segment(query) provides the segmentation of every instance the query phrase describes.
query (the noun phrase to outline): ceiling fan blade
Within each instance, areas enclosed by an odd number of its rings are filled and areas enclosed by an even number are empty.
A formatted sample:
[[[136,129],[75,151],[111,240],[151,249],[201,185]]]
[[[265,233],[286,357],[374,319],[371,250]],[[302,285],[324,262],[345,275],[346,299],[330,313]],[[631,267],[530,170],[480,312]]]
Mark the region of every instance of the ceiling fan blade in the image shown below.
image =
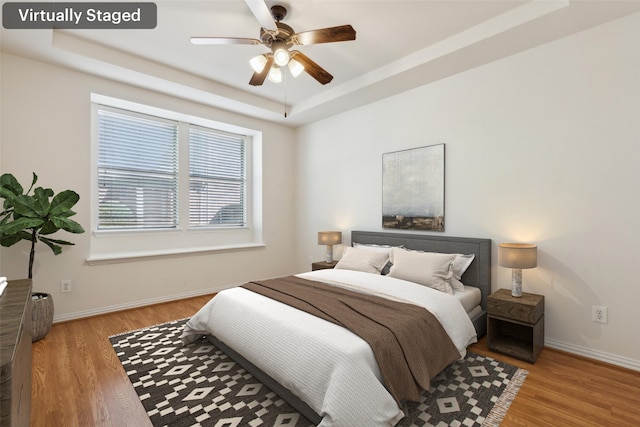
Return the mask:
[[[274,60],[273,56],[269,55],[266,63],[263,69],[260,73],[254,72],[250,80],[249,84],[253,86],[259,86],[263,84],[273,64]]]
[[[254,45],[262,43],[259,39],[243,38],[236,38],[214,37],[191,37],[190,40],[191,43],[197,45]]]
[[[275,21],[272,16],[271,12],[269,8],[263,0],[244,0],[261,26],[263,28],[270,31],[278,31]]]
[[[334,77],[324,69],[301,52],[297,51],[292,51],[291,53],[293,58],[297,61],[304,66],[304,71],[306,72],[320,83],[324,85],[330,82]]]
[[[334,27],[309,31],[298,33],[292,36],[291,37],[294,42],[299,45],[305,45],[336,42],[355,40],[356,38],[356,33],[351,25],[345,25]]]

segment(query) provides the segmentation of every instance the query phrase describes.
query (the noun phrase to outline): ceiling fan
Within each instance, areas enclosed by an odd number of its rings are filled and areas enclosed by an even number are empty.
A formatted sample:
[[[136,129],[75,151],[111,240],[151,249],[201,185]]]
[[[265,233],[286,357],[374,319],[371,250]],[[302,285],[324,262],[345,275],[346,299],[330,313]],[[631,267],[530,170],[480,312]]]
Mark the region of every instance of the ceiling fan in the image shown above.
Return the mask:
[[[296,50],[289,50],[295,45],[307,45],[355,40],[357,34],[351,25],[345,25],[297,33],[289,26],[281,22],[287,14],[286,7],[279,5],[273,5],[270,9],[263,0],[244,0],[261,26],[260,39],[246,38],[202,37],[191,37],[190,42],[197,45],[236,44],[254,45],[259,44],[267,46],[272,51],[250,59],[250,64],[255,71],[248,84],[255,86],[261,86],[267,77],[274,82],[282,81],[282,67],[287,66],[295,78],[304,71],[323,85],[328,83],[334,78],[331,74],[300,51]]]

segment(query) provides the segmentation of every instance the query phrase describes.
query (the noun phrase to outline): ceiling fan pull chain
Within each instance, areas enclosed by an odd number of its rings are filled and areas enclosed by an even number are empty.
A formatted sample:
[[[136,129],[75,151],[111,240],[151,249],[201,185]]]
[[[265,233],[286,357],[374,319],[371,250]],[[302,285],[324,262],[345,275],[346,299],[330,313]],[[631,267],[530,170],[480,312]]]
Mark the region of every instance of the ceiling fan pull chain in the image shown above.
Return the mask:
[[[287,83],[288,79],[287,78],[287,73],[285,72],[283,77],[284,79],[284,90],[285,88],[284,95],[284,117],[287,118]]]

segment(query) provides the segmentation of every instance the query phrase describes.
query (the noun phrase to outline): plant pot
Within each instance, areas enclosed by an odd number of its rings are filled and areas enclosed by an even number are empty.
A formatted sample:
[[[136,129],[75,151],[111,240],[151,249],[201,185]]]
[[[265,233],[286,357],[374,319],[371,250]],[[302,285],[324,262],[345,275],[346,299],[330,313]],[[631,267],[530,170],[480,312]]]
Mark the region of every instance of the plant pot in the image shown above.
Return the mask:
[[[45,337],[51,329],[54,311],[54,305],[52,296],[46,293],[34,292],[32,295],[32,342],[35,342]]]

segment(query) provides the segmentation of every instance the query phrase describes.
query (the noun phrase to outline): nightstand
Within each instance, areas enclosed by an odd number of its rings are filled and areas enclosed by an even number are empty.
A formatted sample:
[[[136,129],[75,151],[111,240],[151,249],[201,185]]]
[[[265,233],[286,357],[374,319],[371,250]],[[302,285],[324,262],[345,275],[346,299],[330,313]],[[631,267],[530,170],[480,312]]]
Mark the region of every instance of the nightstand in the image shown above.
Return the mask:
[[[517,298],[511,296],[511,289],[500,289],[488,297],[487,312],[488,312],[487,337],[488,349],[533,363],[541,351],[544,344],[544,296],[535,294],[523,293],[522,297]]]
[[[333,269],[337,263],[337,261],[328,262],[324,261],[319,261],[321,262],[313,262],[312,265],[312,271],[326,269]]]

